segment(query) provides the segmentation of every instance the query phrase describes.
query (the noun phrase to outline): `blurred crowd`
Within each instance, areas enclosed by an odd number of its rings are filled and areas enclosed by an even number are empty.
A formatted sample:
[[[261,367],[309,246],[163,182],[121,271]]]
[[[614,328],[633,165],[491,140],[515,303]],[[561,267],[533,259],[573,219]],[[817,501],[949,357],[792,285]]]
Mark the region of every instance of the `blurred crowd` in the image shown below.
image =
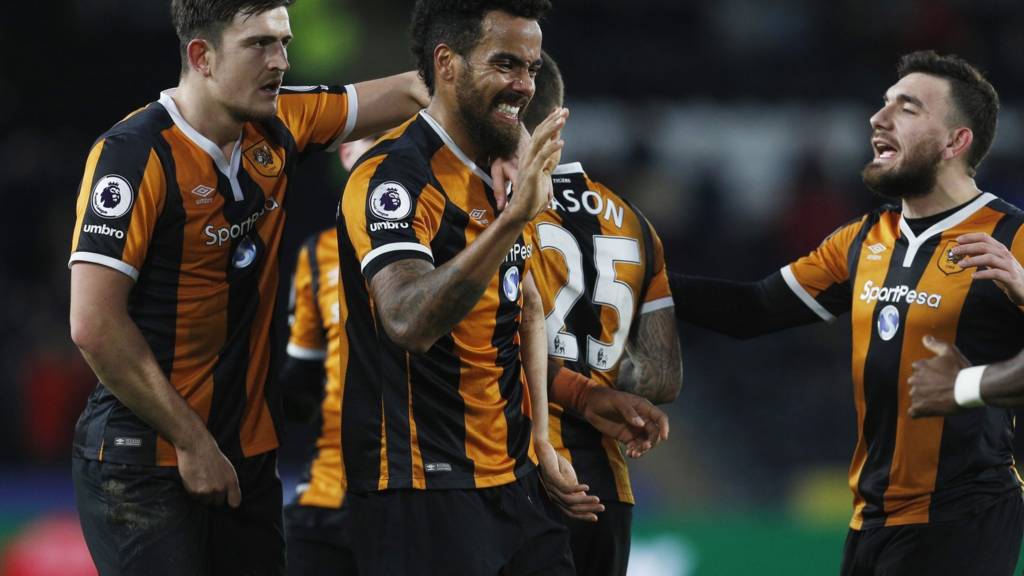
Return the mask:
[[[958,53],[986,70],[1001,95],[1005,110],[993,153],[980,169],[979,187],[1024,206],[1024,149],[1021,145],[1024,51],[1018,49],[1024,6],[1019,0],[905,0],[882,2],[790,0],[679,1],[675,0],[556,0],[553,15],[544,25],[545,47],[559,60],[566,79],[570,117],[566,158],[582,161],[592,176],[638,204],[661,233],[670,269],[742,280],[756,280],[811,249],[833,229],[879,202],[864,189],[858,173],[869,156],[867,120],[894,78],[897,55],[919,48]],[[0,22],[0,37],[18,57],[0,70],[0,194],[8,216],[0,230],[0,469],[30,463],[63,465],[68,459],[73,424],[95,380],[68,337],[68,257],[77,190],[86,153],[94,138],[129,111],[146,104],[176,80],[179,63],[165,3],[130,0],[65,0],[25,7],[38,18]],[[832,326],[817,326],[743,343],[683,326],[685,390],[671,409],[674,439],[640,465],[637,490],[682,507],[710,498],[758,502],[778,496],[797,473],[819,466],[845,466],[855,435],[849,375],[848,330],[842,318]],[[411,1],[299,0],[292,12],[296,39],[287,83],[352,81],[411,68],[403,39]],[[289,267],[301,238],[331,224],[344,176],[333,157],[311,160],[293,191],[282,260]],[[339,43],[331,27],[302,27],[311,21],[333,22],[352,39]],[[308,47],[322,41],[338,48],[326,56]]]

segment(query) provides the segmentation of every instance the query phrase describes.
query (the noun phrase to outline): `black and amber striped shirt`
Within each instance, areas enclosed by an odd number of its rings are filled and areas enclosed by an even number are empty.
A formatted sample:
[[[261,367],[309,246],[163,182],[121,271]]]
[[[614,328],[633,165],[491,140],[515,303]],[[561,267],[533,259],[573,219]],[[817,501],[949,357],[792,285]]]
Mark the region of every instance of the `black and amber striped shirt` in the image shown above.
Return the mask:
[[[614,387],[628,337],[642,314],[673,307],[661,241],[645,217],[608,188],[590,179],[579,163],[560,165],[552,174],[554,196],[551,207],[534,220],[535,251],[530,268],[542,298],[547,325],[548,355],[563,361],[565,366],[605,386]],[[577,414],[551,403],[549,434],[553,445],[572,463],[580,481],[604,501],[634,502],[628,470],[617,440],[603,435]]]
[[[332,228],[312,236],[301,248],[295,271],[293,289],[294,299],[293,318],[287,350],[288,356],[300,360],[322,361],[326,375],[326,382],[317,420],[319,432],[311,458],[297,488],[299,505],[339,509],[344,499],[345,479],[341,455],[341,437],[340,422],[341,400],[347,374],[349,345],[345,325],[348,315],[344,307],[344,288],[340,283],[338,259],[338,246],[336,230]]]
[[[1024,347],[1024,315],[991,280],[972,280],[971,270],[960,269],[949,253],[960,234],[986,232],[1011,249],[1018,259],[1024,262],[1024,212],[986,193],[917,234],[895,209],[880,209],[836,231],[810,254],[782,269],[782,276],[795,294],[825,321],[849,311],[852,317],[852,369],[857,419],[858,440],[850,466],[849,483],[854,495],[854,512],[850,525],[853,529],[949,521],[967,517],[1020,486],[1012,454],[1014,416],[1010,409],[984,407],[941,418],[912,419],[907,415],[910,402],[907,382],[914,361],[932,356],[921,343],[926,334],[954,343],[974,365],[1006,359]]]
[[[98,139],[88,156],[79,194],[70,263],[85,262],[107,266],[130,276],[135,283],[129,295],[128,310],[170,383],[205,421],[221,450],[230,458],[241,458],[272,450],[278,446],[276,391],[267,388],[271,370],[270,332],[278,280],[277,253],[285,220],[285,195],[291,172],[305,155],[343,140],[356,124],[356,93],[351,86],[343,88],[312,87],[281,90],[276,117],[262,122],[247,122],[230,158],[188,124],[180,114],[169,90],[157,101],[122,120]],[[115,398],[101,383],[92,394],[76,428],[74,451],[80,457],[122,463],[175,466],[175,448]]]
[[[417,257],[441,267],[474,241],[496,217],[490,177],[470,160],[425,111],[391,132],[362,158],[349,179],[342,198],[339,222],[339,249],[348,320],[350,366],[342,406],[342,448],[350,490],[481,488],[509,483],[533,469],[529,400],[521,367],[518,330],[521,311],[521,281],[531,249],[529,237],[520,237],[471,311],[423,355],[408,353],[390,341],[375,319],[366,285],[386,264]]]

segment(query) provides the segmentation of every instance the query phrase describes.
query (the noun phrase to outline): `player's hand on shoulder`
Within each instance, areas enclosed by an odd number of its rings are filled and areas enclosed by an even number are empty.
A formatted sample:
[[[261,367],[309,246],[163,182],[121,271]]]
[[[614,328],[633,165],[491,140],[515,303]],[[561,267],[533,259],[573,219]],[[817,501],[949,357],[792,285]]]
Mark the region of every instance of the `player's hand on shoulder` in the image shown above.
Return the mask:
[[[552,112],[535,130],[524,155],[520,159],[514,187],[514,193],[509,201],[506,209],[503,213],[524,223],[531,220],[549,205],[552,197],[552,184],[550,178],[551,174],[560,162],[564,142],[561,138],[561,132],[568,116],[568,109],[560,108]]]
[[[972,233],[963,235],[957,238],[958,245],[951,250],[953,258],[959,258],[958,263],[961,268],[978,267],[972,276],[976,279],[991,279],[1005,292],[1012,302],[1018,306],[1024,306],[1024,268],[1007,247],[987,233]]]
[[[219,506],[225,502],[232,507],[238,507],[241,502],[241,492],[236,472],[232,464],[220,450],[212,436],[207,431],[190,446],[176,446],[179,473],[186,491],[195,498],[208,505]]]
[[[912,418],[949,415],[961,410],[956,401],[954,393],[955,381],[960,370],[971,364],[954,345],[926,335],[923,339],[924,346],[936,356],[916,361],[912,364],[913,372],[908,381],[911,404],[908,411]]]

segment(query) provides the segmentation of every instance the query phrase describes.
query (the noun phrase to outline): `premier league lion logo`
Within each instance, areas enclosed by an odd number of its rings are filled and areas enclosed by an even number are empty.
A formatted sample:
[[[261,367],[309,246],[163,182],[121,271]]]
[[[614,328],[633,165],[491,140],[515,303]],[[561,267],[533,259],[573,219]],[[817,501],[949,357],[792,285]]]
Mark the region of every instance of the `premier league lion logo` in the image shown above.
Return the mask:
[[[374,188],[369,199],[370,210],[375,217],[387,220],[400,220],[405,218],[412,212],[412,201],[408,192],[401,184],[392,181],[383,183]]]
[[[132,204],[132,187],[125,178],[115,174],[110,174],[99,179],[94,186],[91,199],[91,206],[94,213],[102,218],[115,219],[127,214]]]
[[[121,194],[119,184],[115,181],[111,181],[101,192],[100,200],[103,207],[109,209],[114,209],[121,203]]]

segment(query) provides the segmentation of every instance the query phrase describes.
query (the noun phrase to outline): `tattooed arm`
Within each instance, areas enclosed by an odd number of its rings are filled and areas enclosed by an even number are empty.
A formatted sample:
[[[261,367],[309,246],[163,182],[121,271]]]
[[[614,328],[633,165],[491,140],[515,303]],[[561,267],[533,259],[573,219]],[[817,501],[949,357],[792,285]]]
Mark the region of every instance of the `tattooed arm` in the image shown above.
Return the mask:
[[[622,360],[616,386],[621,390],[644,397],[656,404],[672,402],[679,394],[682,382],[682,361],[674,312],[672,308],[666,308],[641,315],[636,331],[626,343],[627,358]]]

